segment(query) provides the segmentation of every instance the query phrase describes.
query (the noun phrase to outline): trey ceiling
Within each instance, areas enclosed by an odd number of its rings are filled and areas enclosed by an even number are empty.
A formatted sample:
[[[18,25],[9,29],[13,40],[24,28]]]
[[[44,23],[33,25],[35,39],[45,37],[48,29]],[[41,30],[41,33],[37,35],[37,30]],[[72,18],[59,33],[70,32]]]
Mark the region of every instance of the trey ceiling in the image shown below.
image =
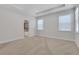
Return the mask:
[[[22,14],[27,15],[33,15],[38,12],[46,10],[52,8],[62,5],[63,4],[2,4],[4,5],[0,5],[0,7],[13,11],[17,12],[17,11]]]
[[[48,9],[54,8],[65,4],[2,4],[4,5],[0,5],[0,8],[5,8],[5,10],[7,10],[18,13],[23,15],[27,16],[31,15],[30,16],[36,15],[34,14],[44,11]]]

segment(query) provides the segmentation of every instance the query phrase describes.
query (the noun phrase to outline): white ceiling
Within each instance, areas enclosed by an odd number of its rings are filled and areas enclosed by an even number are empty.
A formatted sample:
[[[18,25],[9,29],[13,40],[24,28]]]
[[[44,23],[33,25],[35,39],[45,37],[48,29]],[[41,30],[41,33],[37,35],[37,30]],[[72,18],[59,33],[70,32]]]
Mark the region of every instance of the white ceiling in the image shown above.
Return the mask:
[[[29,12],[31,11],[36,12],[42,11],[47,9],[52,8],[59,6],[59,4],[27,4],[23,5],[13,5],[13,6],[18,8],[19,9],[26,10],[26,12],[30,11]]]
[[[0,4],[0,8],[5,8],[5,10],[7,10],[18,13],[25,16],[32,16],[37,15],[35,14],[43,11],[48,10],[52,8],[56,9],[55,8],[63,5],[65,4],[2,4],[4,5]],[[70,9],[71,6],[71,4],[66,4],[67,8],[68,6]],[[66,7],[65,6],[65,8],[66,8]],[[62,9],[62,8],[61,7],[61,9]],[[70,6],[70,7],[69,7],[69,6]]]
[[[38,12],[43,11],[47,9],[53,8],[59,6],[63,4],[10,4],[8,5],[0,5],[0,7],[3,7],[7,9],[12,10],[17,12],[18,11],[24,14],[25,15],[33,15]]]

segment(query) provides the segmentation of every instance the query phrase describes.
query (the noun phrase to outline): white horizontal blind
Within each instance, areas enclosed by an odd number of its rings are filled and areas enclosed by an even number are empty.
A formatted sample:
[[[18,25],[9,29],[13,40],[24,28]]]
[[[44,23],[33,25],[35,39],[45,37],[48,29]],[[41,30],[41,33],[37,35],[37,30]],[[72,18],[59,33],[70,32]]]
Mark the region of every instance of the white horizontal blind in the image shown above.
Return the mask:
[[[59,31],[71,31],[71,15],[69,13],[68,15],[60,16],[59,17]]]
[[[43,30],[44,28],[44,20],[43,19],[39,19],[37,22],[37,29],[39,30]]]

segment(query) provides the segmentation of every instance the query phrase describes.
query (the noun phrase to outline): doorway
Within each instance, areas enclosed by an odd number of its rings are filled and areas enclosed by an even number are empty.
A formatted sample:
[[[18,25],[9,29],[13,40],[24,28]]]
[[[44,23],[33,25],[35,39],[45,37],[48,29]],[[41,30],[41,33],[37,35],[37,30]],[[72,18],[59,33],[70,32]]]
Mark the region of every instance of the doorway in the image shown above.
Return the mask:
[[[24,20],[24,30],[25,36],[27,36],[29,31],[29,24],[28,20]]]

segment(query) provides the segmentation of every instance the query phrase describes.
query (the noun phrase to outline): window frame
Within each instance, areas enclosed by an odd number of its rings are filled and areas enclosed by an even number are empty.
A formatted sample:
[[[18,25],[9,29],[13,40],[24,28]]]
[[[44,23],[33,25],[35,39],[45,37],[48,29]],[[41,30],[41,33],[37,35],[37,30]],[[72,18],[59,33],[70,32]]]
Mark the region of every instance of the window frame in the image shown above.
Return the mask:
[[[79,8],[77,7],[75,11],[75,32],[78,33],[79,33],[79,19],[78,21],[79,17]]]
[[[60,24],[59,20],[60,22],[59,18],[65,16],[70,15],[70,19],[72,19],[71,16],[73,15],[69,14],[64,14],[66,15],[59,15],[58,18],[58,31],[61,32],[71,32],[72,30],[72,20],[69,21],[71,21],[70,24],[71,22],[70,29],[71,30],[64,30],[60,29]]]
[[[37,30],[40,31],[44,30],[44,21],[43,19],[37,19],[37,23],[36,21],[37,26]],[[43,22],[42,29],[39,29],[38,25],[39,27],[38,22],[40,20],[42,20]]]

